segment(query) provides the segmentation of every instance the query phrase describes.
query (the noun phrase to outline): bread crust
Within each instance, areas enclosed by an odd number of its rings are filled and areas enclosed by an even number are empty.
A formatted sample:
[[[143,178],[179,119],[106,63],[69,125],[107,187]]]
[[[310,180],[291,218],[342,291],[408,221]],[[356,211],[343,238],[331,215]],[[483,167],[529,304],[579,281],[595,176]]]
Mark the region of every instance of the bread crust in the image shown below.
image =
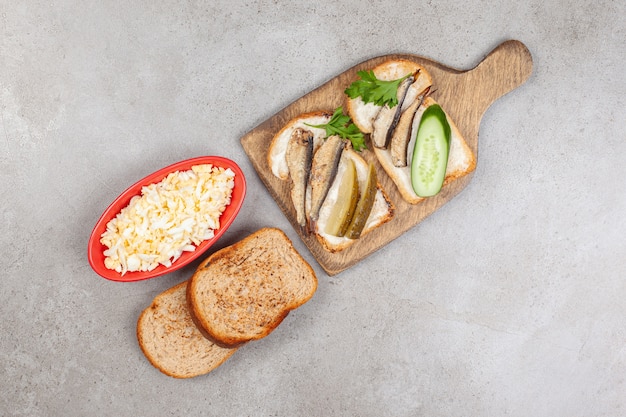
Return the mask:
[[[277,327],[290,312],[308,301],[317,290],[317,278],[312,268],[296,250],[286,234],[279,229],[273,228],[263,228],[238,242],[214,253],[202,262],[190,280],[187,290],[187,299],[190,310],[195,322],[208,336],[214,342],[223,347],[235,348],[251,340],[257,340],[267,336]],[[277,306],[268,304],[266,288],[273,288],[272,296],[276,295],[284,302]],[[295,285],[303,293],[292,294],[286,291]],[[228,312],[228,317],[220,313],[221,309]],[[222,309],[227,303],[229,308]],[[214,317],[219,317],[219,324]],[[245,327],[247,331],[239,331]],[[221,284],[214,281],[221,280]]]

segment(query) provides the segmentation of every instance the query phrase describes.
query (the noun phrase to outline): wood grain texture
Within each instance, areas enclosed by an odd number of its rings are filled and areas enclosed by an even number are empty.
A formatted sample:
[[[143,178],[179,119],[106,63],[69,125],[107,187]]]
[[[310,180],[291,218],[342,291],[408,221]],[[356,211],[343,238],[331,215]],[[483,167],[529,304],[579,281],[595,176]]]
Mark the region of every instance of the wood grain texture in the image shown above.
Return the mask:
[[[332,111],[345,103],[344,89],[357,78],[357,71],[369,69],[389,59],[403,58],[414,61],[423,66],[430,72],[436,92],[432,96],[441,105],[458,127],[471,149],[477,157],[479,127],[483,114],[495,100],[524,83],[532,73],[532,60],[530,52],[520,41],[510,40],[499,45],[474,68],[466,71],[460,71],[416,55],[406,54],[395,54],[382,56],[367,60],[347,70],[284,108],[241,138],[242,145],[260,178],[294,228],[320,265],[330,275],[334,275],[350,267],[406,232],[453,198],[464,189],[472,178],[471,173],[445,186],[437,196],[429,198],[417,205],[410,205],[403,200],[392,181],[386,174],[371,151],[363,151],[364,159],[375,162],[379,180],[396,207],[395,215],[392,220],[356,241],[351,247],[337,253],[326,252],[314,236],[304,236],[297,225],[295,213],[289,194],[289,181],[282,181],[272,175],[267,160],[267,154],[272,138],[288,121],[302,113],[319,110]]]

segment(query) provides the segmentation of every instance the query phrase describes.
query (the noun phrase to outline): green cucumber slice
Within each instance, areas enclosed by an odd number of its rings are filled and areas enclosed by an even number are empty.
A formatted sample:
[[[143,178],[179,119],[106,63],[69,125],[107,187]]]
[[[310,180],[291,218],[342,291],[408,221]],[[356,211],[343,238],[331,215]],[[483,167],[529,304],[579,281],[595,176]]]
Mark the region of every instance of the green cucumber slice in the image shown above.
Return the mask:
[[[425,110],[420,121],[411,165],[411,178],[412,186],[416,194],[421,197],[428,197],[436,195],[441,189],[444,181],[447,167],[451,136],[451,129],[444,112],[438,104],[433,104]]]

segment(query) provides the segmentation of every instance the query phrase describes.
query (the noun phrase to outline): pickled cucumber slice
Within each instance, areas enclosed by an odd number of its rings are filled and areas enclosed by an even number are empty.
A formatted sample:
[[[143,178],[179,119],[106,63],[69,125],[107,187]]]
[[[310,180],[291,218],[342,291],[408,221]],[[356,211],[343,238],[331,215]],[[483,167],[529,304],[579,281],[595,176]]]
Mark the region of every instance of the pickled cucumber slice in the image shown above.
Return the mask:
[[[361,233],[365,226],[371,212],[375,200],[377,188],[377,179],[375,167],[372,163],[369,163],[367,178],[356,208],[353,218],[345,234],[345,236],[351,239],[356,239],[360,237]]]
[[[359,200],[359,187],[356,169],[353,159],[348,159],[345,172],[341,179],[338,192],[338,198],[331,211],[325,230],[327,234],[341,237],[344,236],[352,219]]]
[[[411,178],[412,186],[416,194],[421,197],[428,197],[436,195],[441,189],[444,181],[447,167],[451,136],[451,129],[444,112],[438,104],[433,104],[424,111],[418,129],[411,167]]]

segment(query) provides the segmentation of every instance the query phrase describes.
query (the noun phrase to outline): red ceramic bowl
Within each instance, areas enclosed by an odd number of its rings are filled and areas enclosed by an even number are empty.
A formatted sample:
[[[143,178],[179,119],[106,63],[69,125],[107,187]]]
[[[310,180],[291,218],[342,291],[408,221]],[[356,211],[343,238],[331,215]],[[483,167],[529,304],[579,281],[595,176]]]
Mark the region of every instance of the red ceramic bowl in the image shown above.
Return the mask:
[[[217,156],[203,156],[182,161],[168,166],[153,173],[137,182],[124,191],[120,196],[116,198],[104,212],[96,224],[91,234],[88,245],[88,260],[94,271],[104,278],[115,281],[132,282],[157,277],[181,268],[198,258],[220,238],[233,222],[241,207],[246,193],[246,182],[242,171],[236,163],[228,159]],[[127,272],[123,275],[113,270],[106,268],[104,264],[104,251],[108,248],[100,243],[100,238],[106,229],[107,223],[119,213],[122,209],[128,205],[132,197],[140,194],[143,186],[159,182],[165,178],[169,173],[191,169],[192,165],[211,164],[218,167],[229,168],[235,173],[234,186],[230,203],[220,217],[220,228],[216,230],[213,238],[204,241],[192,252],[185,252],[169,267],[160,265],[152,271],[140,272]]]

